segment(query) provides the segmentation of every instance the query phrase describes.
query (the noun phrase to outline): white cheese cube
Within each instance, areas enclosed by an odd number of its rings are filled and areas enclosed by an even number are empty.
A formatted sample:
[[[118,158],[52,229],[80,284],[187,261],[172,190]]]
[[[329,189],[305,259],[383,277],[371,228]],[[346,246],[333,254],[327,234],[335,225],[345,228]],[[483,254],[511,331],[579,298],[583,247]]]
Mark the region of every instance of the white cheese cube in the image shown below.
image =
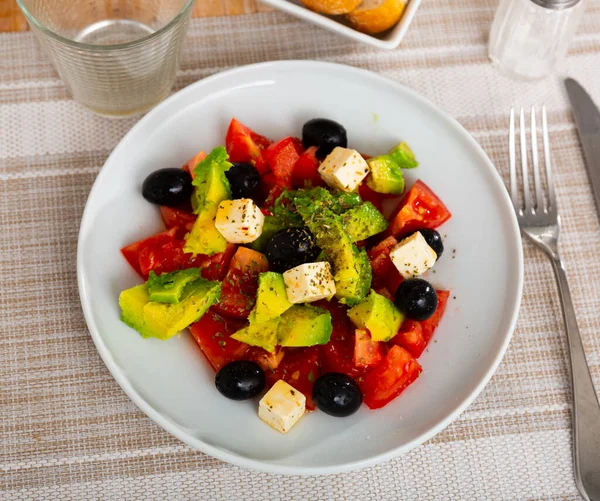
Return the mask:
[[[429,269],[434,265],[437,258],[437,254],[427,243],[421,232],[415,232],[414,234],[406,238],[393,247],[390,253],[390,257],[393,263],[400,273],[406,279],[413,278],[423,273]]]
[[[369,166],[358,151],[340,147],[336,147],[324,160],[321,164],[318,170],[323,180],[330,186],[346,192],[350,192],[354,191],[369,173]]]
[[[336,288],[331,270],[331,265],[327,262],[316,262],[303,264],[284,272],[283,277],[286,288],[286,293],[289,301],[294,304],[312,302],[327,298],[334,296],[336,292]]]
[[[283,380],[279,380],[273,386],[263,397],[259,403],[258,415],[260,419],[276,430],[282,433],[287,433],[299,420],[304,415],[305,411],[306,397],[300,392]]]
[[[254,241],[261,235],[264,222],[264,216],[259,207],[250,199],[239,199],[235,200],[225,200],[220,203],[216,214],[215,225],[220,234],[230,243],[249,243]]]

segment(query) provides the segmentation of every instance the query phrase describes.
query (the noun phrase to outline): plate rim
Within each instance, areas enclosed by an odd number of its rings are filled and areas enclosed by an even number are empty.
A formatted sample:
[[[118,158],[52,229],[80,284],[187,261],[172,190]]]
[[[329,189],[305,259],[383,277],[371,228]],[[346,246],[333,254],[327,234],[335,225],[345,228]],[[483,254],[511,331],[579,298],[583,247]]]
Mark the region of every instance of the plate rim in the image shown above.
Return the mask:
[[[145,414],[164,430],[191,447],[213,457],[237,466],[267,473],[304,476],[343,473],[375,465],[402,455],[431,439],[458,418],[480,394],[496,371],[505,354],[513,335],[519,314],[523,291],[524,271],[523,249],[519,226],[504,181],[491,160],[476,140],[459,122],[430,100],[404,85],[368,70],[342,64],[321,61],[303,60],[283,60],[251,64],[223,71],[197,81],[173,94],[141,118],[121,139],[101,168],[90,190],[81,219],[77,247],[77,280],[81,306],[89,333],[100,356],[112,376],[131,401]],[[130,137],[152,117],[161,113],[175,101],[203,86],[207,86],[215,80],[230,78],[247,72],[304,66],[321,71],[329,70],[357,75],[377,82],[405,94],[436,113],[456,130],[480,156],[490,172],[494,183],[500,191],[513,235],[516,239],[517,259],[517,292],[511,304],[512,313],[503,342],[492,363],[472,392],[454,407],[453,411],[428,431],[405,444],[381,454],[374,455],[366,459],[327,466],[289,466],[267,461],[249,458],[240,454],[218,448],[199,439],[189,437],[173,423],[152,408],[132,386],[114,361],[111,353],[104,343],[94,319],[84,281],[84,265],[83,240],[90,224],[90,201],[101,184],[107,171],[107,167],[127,144]]]

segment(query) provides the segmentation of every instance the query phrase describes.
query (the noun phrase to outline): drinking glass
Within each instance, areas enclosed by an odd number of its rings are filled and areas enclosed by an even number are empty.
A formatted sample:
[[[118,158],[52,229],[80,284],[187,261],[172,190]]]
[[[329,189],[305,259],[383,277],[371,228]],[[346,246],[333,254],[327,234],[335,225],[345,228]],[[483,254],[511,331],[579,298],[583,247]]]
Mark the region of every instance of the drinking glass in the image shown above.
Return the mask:
[[[168,96],[175,80],[183,42],[188,26],[194,0],[16,0],[30,26],[75,100],[97,113],[110,116],[130,116],[146,111]]]

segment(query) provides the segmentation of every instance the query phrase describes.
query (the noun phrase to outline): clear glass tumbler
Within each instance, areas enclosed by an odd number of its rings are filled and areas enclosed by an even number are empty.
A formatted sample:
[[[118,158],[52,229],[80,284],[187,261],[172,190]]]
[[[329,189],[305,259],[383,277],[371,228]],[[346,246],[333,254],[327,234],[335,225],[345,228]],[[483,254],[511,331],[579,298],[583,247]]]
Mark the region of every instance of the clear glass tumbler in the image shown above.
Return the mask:
[[[174,82],[183,42],[188,26],[194,0],[17,0],[31,27],[76,101],[98,113],[110,116],[130,116],[146,111],[168,96]]]

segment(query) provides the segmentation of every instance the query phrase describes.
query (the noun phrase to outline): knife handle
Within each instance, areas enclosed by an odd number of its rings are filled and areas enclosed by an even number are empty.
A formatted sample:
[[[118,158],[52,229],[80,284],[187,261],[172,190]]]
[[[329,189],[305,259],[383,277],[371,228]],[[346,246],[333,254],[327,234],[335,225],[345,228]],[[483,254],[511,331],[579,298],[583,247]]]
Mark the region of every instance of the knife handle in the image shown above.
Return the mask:
[[[572,300],[564,267],[560,258],[554,257],[552,261],[558,286],[567,337],[570,362],[572,386],[573,432],[574,467],[577,486],[584,499],[592,501],[600,501],[600,406],[589,370],[576,318]]]

